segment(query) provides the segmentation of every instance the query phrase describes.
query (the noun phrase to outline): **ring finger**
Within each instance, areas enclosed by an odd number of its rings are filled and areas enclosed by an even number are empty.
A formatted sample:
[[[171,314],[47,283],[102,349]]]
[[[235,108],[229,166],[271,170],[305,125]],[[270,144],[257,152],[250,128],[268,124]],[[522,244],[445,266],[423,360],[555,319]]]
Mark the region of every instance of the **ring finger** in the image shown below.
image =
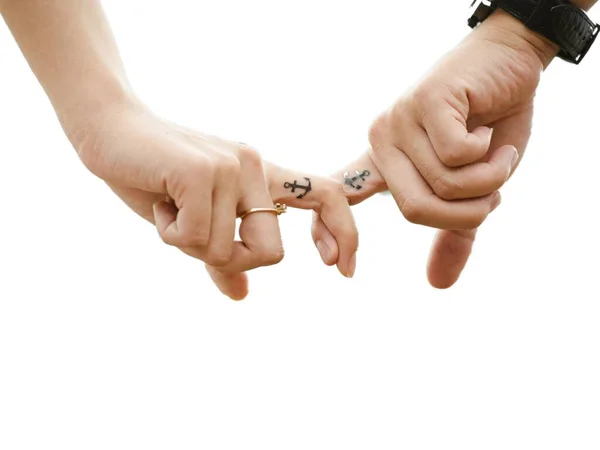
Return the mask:
[[[241,222],[239,232],[241,241],[235,241],[231,259],[229,263],[219,268],[219,271],[226,273],[248,271],[258,267],[272,265],[281,261],[283,257],[283,248],[277,215],[273,212],[258,212],[247,215]],[[240,184],[242,190],[237,212],[239,216],[255,208],[274,209],[261,162],[252,161],[248,164],[242,164]]]

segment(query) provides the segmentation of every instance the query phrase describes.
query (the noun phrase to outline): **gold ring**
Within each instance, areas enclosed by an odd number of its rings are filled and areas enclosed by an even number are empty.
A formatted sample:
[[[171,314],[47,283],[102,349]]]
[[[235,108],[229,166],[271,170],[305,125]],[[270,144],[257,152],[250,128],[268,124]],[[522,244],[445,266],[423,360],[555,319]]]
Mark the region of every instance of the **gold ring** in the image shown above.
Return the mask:
[[[253,208],[243,213],[240,217],[241,221],[242,220],[251,214],[261,212],[266,212],[275,214],[278,216],[286,212],[287,208],[285,204],[276,203],[273,208]]]

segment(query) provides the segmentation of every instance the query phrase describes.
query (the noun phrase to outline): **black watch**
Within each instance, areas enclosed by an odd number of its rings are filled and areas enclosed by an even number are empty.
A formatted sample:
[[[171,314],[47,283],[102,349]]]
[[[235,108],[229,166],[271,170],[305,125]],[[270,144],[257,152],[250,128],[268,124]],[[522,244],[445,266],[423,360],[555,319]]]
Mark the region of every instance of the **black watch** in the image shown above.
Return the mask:
[[[600,30],[600,26],[591,21],[585,12],[580,8],[565,0],[474,0],[471,5],[473,11],[468,23],[471,28],[475,28],[488,17],[495,9],[500,8],[524,23],[529,29],[540,34],[556,44],[560,47],[559,57],[573,64],[578,64],[582,61],[594,42]]]

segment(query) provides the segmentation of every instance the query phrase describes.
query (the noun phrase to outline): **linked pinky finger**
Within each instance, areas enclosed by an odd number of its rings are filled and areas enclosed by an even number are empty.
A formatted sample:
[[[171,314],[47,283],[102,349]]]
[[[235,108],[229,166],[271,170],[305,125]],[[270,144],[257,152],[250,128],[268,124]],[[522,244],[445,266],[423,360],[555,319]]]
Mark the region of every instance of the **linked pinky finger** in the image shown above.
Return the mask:
[[[313,241],[324,263],[329,266],[333,266],[338,262],[339,254],[339,248],[336,240],[331,232],[327,227],[319,214],[315,212],[313,213],[312,234]]]
[[[325,264],[330,265],[337,263],[338,269],[344,276],[351,278],[354,274],[356,262],[356,252],[358,248],[358,233],[348,200],[342,184],[333,178],[321,177],[306,175],[270,164],[266,164],[266,172],[273,201],[284,203],[291,207],[306,209],[312,209],[320,216],[315,224],[317,235],[315,242]]]

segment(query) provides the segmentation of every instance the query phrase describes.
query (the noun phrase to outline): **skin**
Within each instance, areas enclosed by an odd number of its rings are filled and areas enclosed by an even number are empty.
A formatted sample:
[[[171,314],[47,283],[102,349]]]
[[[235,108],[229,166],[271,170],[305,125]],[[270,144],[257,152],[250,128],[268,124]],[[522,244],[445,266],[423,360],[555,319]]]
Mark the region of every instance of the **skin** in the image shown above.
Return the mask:
[[[50,99],[65,132],[86,168],[106,183],[116,195],[141,217],[154,224],[160,237],[165,243],[207,263],[212,276],[226,295],[239,300],[247,295],[247,279],[242,272],[280,262],[284,254],[277,216],[269,213],[250,214],[239,226],[240,241],[234,241],[238,216],[252,208],[272,208],[275,202],[286,201],[291,206],[318,211],[339,246],[338,268],[346,276],[353,276],[358,235],[349,206],[339,182],[332,179],[313,177],[313,189],[305,200],[299,200],[283,188],[285,182],[312,176],[281,168],[262,160],[258,152],[247,145],[208,135],[173,123],[153,113],[136,95],[127,78],[109,27],[99,2],[87,0],[0,0],[0,11],[33,71]]]
[[[284,183],[296,180],[304,182],[304,177],[292,171],[283,170],[267,164],[266,169],[267,176],[270,180],[270,192],[274,202],[283,203],[293,207],[313,210],[327,227],[330,244],[336,251],[335,255],[325,261],[327,265],[337,265],[340,272],[348,278],[353,278],[356,266],[356,254],[358,247],[358,240],[354,233],[356,228],[350,209],[342,184],[334,179],[316,176],[310,177],[313,188],[303,199],[297,199],[297,193],[292,193],[290,189],[284,189]],[[248,275],[242,271],[230,270],[225,271],[221,268],[212,267],[207,265],[207,269],[210,276],[222,293],[234,300],[242,300],[248,295]],[[315,242],[319,252],[323,252],[322,243]],[[340,239],[347,239],[343,245],[339,245]],[[344,200],[339,202],[340,197]]]
[[[316,210],[312,235],[325,263],[336,264],[346,277],[354,274],[358,241],[356,229],[347,208],[379,192],[389,189],[403,214],[410,222],[441,229],[434,241],[427,275],[433,287],[448,288],[458,279],[470,254],[478,227],[500,203],[499,190],[515,170],[530,138],[534,96],[542,73],[555,56],[558,48],[507,14],[497,11],[436,65],[429,74],[377,118],[370,129],[371,149],[362,157],[334,175],[332,180],[317,178],[311,201],[297,203],[288,191],[281,192],[282,180],[302,179],[307,175],[285,171],[261,160],[257,152],[250,147],[185,129],[155,116],[134,94],[125,76],[112,36],[99,5],[85,0],[0,0],[0,10],[33,70],[46,91],[69,138],[88,169],[101,178],[138,214],[155,224],[162,240],[208,263],[209,273],[221,291],[235,300],[247,296],[246,270],[279,262],[284,255],[277,222],[272,214],[254,214],[243,221],[239,231],[243,242],[232,242],[236,215],[252,207],[269,207],[275,201],[289,201],[294,206]],[[361,193],[343,190],[343,172],[368,169],[372,174]],[[574,0],[578,6],[588,10],[596,1]],[[233,178],[239,183],[227,183]]]
[[[436,235],[429,258],[427,273],[430,283],[436,288],[448,288],[457,281],[469,258],[478,227],[500,203],[499,189],[513,173],[524,153],[530,137],[535,93],[543,73],[559,50],[553,43],[527,29],[523,24],[503,11],[497,11],[448,54],[443,57],[427,75],[375,120],[370,131],[371,149],[359,160],[348,167],[370,170],[374,175],[353,203],[362,201],[377,192],[389,189],[405,218],[414,223],[442,229]],[[313,240],[333,242],[327,227],[316,214],[313,227]],[[327,264],[335,260],[336,248],[321,256]],[[578,6],[589,10],[596,1],[574,1]],[[339,180],[345,168],[334,175]]]

